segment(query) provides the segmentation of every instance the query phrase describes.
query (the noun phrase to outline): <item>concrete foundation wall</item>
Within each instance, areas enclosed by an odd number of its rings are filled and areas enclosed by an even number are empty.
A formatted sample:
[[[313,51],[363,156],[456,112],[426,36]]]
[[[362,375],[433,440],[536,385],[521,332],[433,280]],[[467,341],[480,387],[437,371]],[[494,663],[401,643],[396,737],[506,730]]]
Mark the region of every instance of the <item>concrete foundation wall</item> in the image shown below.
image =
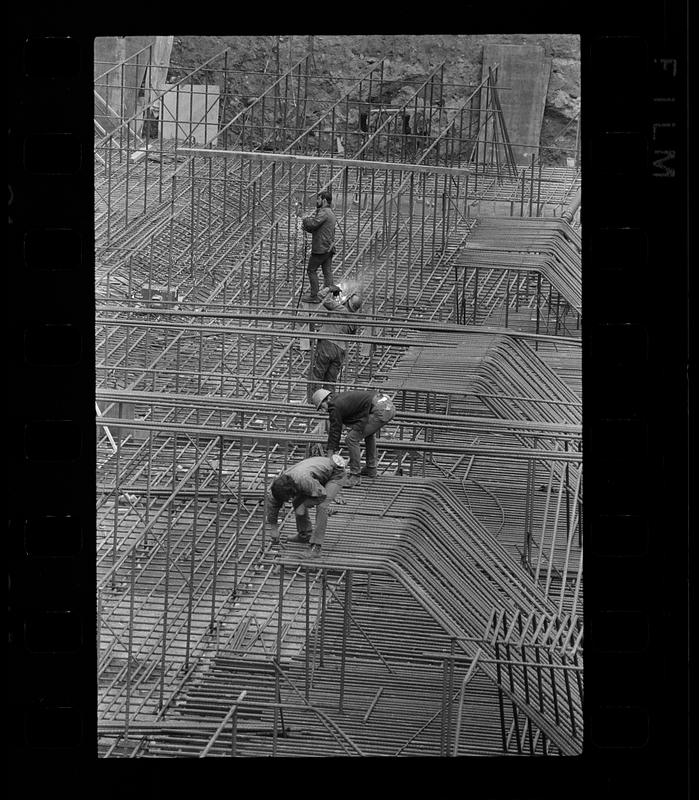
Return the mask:
[[[517,164],[528,164],[532,154],[539,145],[551,67],[551,58],[546,56],[543,48],[537,45],[511,45],[489,44],[484,46],[483,57],[483,77],[487,77],[488,69],[498,65],[497,78],[498,86],[509,88],[500,92],[500,100],[509,138],[513,145],[513,150]]]
[[[96,83],[95,87],[106,103],[125,119],[136,114],[139,89],[141,85],[149,59],[149,54],[147,50],[141,55],[139,64],[129,65],[111,72]],[[131,37],[96,37],[94,45],[94,75],[95,79],[142,49],[155,43],[156,36],[135,36]]]

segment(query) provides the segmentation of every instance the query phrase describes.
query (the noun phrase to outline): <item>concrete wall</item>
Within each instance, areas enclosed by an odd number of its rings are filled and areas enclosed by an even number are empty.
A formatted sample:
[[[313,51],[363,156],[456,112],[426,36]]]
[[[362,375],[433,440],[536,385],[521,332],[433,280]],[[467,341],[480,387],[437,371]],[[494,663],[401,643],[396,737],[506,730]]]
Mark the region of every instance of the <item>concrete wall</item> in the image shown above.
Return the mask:
[[[138,94],[150,56],[147,50],[139,58],[139,63],[114,70],[105,78],[96,83],[95,87],[107,104],[125,119],[136,113]],[[134,36],[132,37],[96,37],[94,45],[94,77],[97,78],[124,60],[129,58],[148,45],[154,45],[156,36]]]
[[[539,145],[551,67],[551,58],[546,56],[543,47],[527,44],[518,45],[486,44],[483,50],[483,77],[487,76],[489,68],[498,64],[497,85],[509,88],[498,93],[509,138],[513,145],[513,150],[517,164],[527,164]]]

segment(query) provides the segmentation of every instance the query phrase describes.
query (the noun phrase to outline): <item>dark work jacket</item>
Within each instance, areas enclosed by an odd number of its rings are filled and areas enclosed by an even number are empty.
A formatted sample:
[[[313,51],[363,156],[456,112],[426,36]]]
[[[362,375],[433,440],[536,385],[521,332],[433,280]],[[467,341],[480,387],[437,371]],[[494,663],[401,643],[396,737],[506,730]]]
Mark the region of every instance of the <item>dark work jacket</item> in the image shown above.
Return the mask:
[[[371,411],[373,399],[377,393],[375,391],[355,390],[331,395],[328,399],[328,409],[330,425],[327,448],[336,452],[339,448],[341,434],[343,425],[348,427],[360,422],[366,422]]]
[[[331,207],[322,207],[317,209],[313,214],[303,217],[302,222],[303,229],[307,232],[312,233],[312,243],[311,252],[317,254],[324,254],[329,252],[333,246],[336,221],[335,215]]]

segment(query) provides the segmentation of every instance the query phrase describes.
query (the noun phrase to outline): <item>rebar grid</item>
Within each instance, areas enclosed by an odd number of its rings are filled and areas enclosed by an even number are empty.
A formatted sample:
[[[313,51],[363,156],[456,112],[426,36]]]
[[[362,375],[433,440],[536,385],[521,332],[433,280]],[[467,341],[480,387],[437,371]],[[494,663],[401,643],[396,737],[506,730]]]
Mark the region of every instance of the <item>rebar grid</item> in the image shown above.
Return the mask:
[[[255,443],[251,451],[246,452],[244,462],[242,456],[242,439],[241,441],[241,449],[239,454],[234,444],[225,449],[226,457],[226,461],[221,460],[221,467],[218,467],[218,474],[223,474],[226,484],[223,492],[234,489],[236,485],[230,486],[234,476],[229,477],[231,468],[226,469],[224,465],[228,460],[229,455],[235,456],[239,455],[239,462],[233,469],[237,468],[238,474],[238,506],[240,507],[240,501],[245,497],[245,503],[252,502],[254,506],[258,506],[262,496],[264,489],[259,487],[262,477],[259,466],[255,471],[256,448],[259,453],[259,449]],[[217,520],[220,524],[222,518],[226,513],[226,504],[225,499],[221,507],[221,489],[212,489],[211,486],[217,473],[217,464],[215,460],[210,458],[208,460],[203,457],[200,461],[200,471],[204,474],[199,484],[198,488],[192,489],[191,482],[191,469],[190,472],[189,499],[188,506],[182,514],[186,514],[187,509],[191,515],[191,504],[196,501],[197,495],[202,501],[202,505],[199,511],[199,520],[206,519],[207,515],[211,515],[211,510],[215,510]],[[126,516],[124,520],[131,515],[131,517],[137,526],[139,521],[139,516],[138,511],[133,517],[134,504],[142,505],[144,490],[147,498],[150,494],[150,502],[153,504],[150,510],[154,517],[158,512],[157,510],[158,504],[162,502],[162,489],[158,488],[157,482],[152,480],[144,486],[142,482],[140,486],[137,481],[143,481],[143,469],[142,465],[139,471],[134,474],[135,481],[131,482],[127,479],[121,484],[118,473],[115,477],[114,491],[121,485],[121,489],[128,500],[126,507]],[[534,538],[534,549],[535,555],[538,551],[537,546],[547,560],[542,575],[547,575],[547,589],[560,585],[561,603],[563,596],[567,578],[568,563],[563,570],[564,578],[560,580],[559,572],[561,567],[561,557],[559,552],[558,557],[558,567],[553,567],[553,558],[549,558],[546,549],[545,536],[551,534],[546,529],[545,522],[541,542],[538,541],[531,535],[532,526],[537,524],[541,517],[540,502],[537,515],[532,514],[532,523],[530,523],[530,538],[529,546],[531,554],[532,545],[531,539]],[[493,512],[492,503],[493,492],[498,490],[493,486],[487,487],[483,482],[489,478],[492,481],[493,476],[503,472],[503,468],[511,472],[511,466],[508,467],[507,462],[498,464],[497,461],[494,465],[494,472],[487,476],[479,472],[479,480],[476,481],[475,472],[469,479],[464,473],[464,481],[469,480],[471,486],[475,486],[479,488],[473,501],[467,499],[466,502],[477,506],[479,496],[482,507],[484,497],[486,506],[491,505],[490,511],[491,517]],[[421,437],[430,442],[429,445],[420,444],[420,451],[413,453],[418,456],[417,469],[419,469],[419,458],[422,457],[423,473],[424,475],[425,464],[428,463],[430,470],[433,466],[444,473],[445,467],[441,465],[434,465],[434,454],[429,462],[426,462],[425,455],[425,447],[430,447],[435,448],[435,444],[431,444],[440,437],[435,436],[435,431],[439,432],[440,426],[436,425],[431,429],[429,423],[425,424],[425,419],[419,421],[411,420],[407,426],[405,424],[401,425],[400,435],[404,436],[405,427],[412,428],[413,432],[418,426],[421,428]],[[268,460],[264,466],[265,473],[264,482],[266,486],[268,470],[270,474],[285,467],[287,462],[286,455],[288,451],[284,450],[284,456],[276,445],[268,455]],[[483,447],[478,449],[481,454],[479,458],[491,461],[491,463],[498,446],[503,444],[501,434],[499,438],[497,435],[490,437],[488,441],[483,441]],[[463,454],[468,452],[468,448],[464,445],[474,440],[471,431],[461,446],[455,438],[454,424],[456,420],[450,418],[448,422],[451,428],[451,432],[449,438],[450,443],[455,451],[461,454],[461,459],[463,462]],[[184,471],[187,462],[186,451],[183,451],[177,454],[177,459],[173,455],[173,473],[172,482],[174,485],[177,473],[174,469],[175,461],[176,461],[178,470]],[[170,492],[166,484],[166,476],[163,475],[160,483],[166,485],[165,494],[171,494],[173,499],[179,497],[181,503],[187,495],[184,484],[179,487],[177,492]],[[524,549],[526,538],[520,526],[516,526],[516,535],[515,539],[520,552]],[[230,418],[233,414],[235,408],[240,412],[244,413],[247,409],[238,402],[237,407],[234,400],[232,406],[229,404],[225,411],[226,418]],[[431,401],[427,392],[428,395],[425,407],[430,408],[436,412],[441,410],[436,396]],[[248,471],[245,477],[245,483],[243,486],[243,473],[242,464],[253,460],[253,472]],[[545,398],[540,398],[545,401],[547,406],[551,406],[555,409],[561,408],[561,405],[556,405],[558,398],[555,393],[551,392],[552,398],[551,402],[546,401]],[[515,520],[522,519],[521,506],[517,510],[517,505],[515,500],[514,513],[510,518]],[[261,520],[258,513],[256,522],[253,522],[257,529],[257,535],[264,537],[261,524]],[[156,460],[150,458],[148,462],[149,466],[149,470],[153,470],[157,475],[159,471]],[[211,560],[212,554],[211,545],[203,550],[203,558]],[[107,539],[104,551],[104,559],[115,553],[109,549],[110,542]],[[178,545],[178,543],[187,542],[187,530],[184,530],[182,535],[174,545],[175,549]],[[271,410],[270,415],[272,419],[279,418],[281,409],[278,407]],[[186,560],[192,553],[185,548],[177,558]],[[260,422],[264,415],[259,408],[257,412],[250,410],[250,416],[256,416]],[[192,397],[189,402],[193,405],[201,405],[203,398],[198,398]],[[394,468],[397,471],[402,469],[403,458],[401,455],[400,460],[396,460]],[[232,530],[232,520],[223,524],[223,532],[227,529]],[[153,536],[152,530],[157,530],[154,523],[150,529],[146,531],[145,537]],[[120,556],[121,565],[128,563],[129,554],[127,552],[126,556]],[[105,510],[110,514],[112,510],[112,503],[119,505],[113,501],[106,504]],[[115,395],[111,395],[107,392],[103,396],[105,400],[115,399]],[[221,564],[230,556],[224,552],[219,560]],[[220,400],[212,397],[212,406],[220,405]],[[188,446],[193,456],[197,459],[197,452],[189,444]],[[195,430],[205,434],[205,427],[198,425]],[[139,571],[137,575],[137,582],[141,582],[144,572]],[[298,441],[300,437],[299,434],[293,434],[290,438],[294,441]],[[411,461],[410,467],[406,467],[412,475],[415,464]],[[389,430],[386,437],[386,445],[390,442],[392,437]],[[522,486],[516,494],[515,498],[522,498]],[[127,476],[129,472],[128,463],[124,465],[124,472]],[[162,576],[163,568],[159,567],[155,573]],[[496,386],[489,386],[490,394],[499,387]],[[253,440],[261,438],[259,434],[253,433],[252,438]],[[209,516],[207,528],[211,528],[213,522]],[[571,527],[569,523],[568,530],[568,541],[570,541],[571,531]],[[153,452],[153,444],[152,439],[149,442],[149,449]],[[409,429],[405,434],[407,439],[412,435]],[[198,557],[197,562],[197,571],[201,567],[200,560]],[[217,506],[214,496],[217,492],[219,497]],[[560,501],[556,518],[556,524],[558,524],[558,512],[560,512]],[[177,522],[186,518],[178,514]],[[235,432],[228,428],[229,435],[234,436]],[[179,423],[176,428],[183,431],[183,426]],[[145,565],[149,569],[152,565],[152,560]],[[566,539],[559,537],[559,542],[565,543]],[[205,619],[201,615],[200,621],[203,626]],[[140,399],[134,396],[127,398],[133,400]],[[494,503],[503,505],[497,498]],[[490,422],[497,428],[497,421]],[[299,416],[308,416],[308,411],[304,414],[299,414]],[[311,437],[317,441],[323,437]],[[159,510],[162,517],[163,511],[162,505]],[[137,567],[141,570],[141,564],[137,561]],[[531,451],[539,456],[540,451]],[[481,440],[487,434],[481,433]],[[573,520],[572,529],[575,530],[575,523]],[[174,604],[169,603],[171,611]],[[141,452],[145,446],[145,442],[141,447]],[[240,515],[240,508],[239,508],[236,515]],[[566,498],[568,498],[568,488],[566,491]],[[224,584],[219,577],[220,585]],[[102,584],[106,584],[109,580],[105,580]],[[190,518],[189,526],[193,524]],[[568,419],[564,414],[563,420]],[[535,515],[537,522],[533,522]],[[211,536],[211,531],[209,531],[209,540]],[[514,417],[513,413],[507,416]],[[436,448],[438,449],[439,445],[437,441]],[[123,529],[124,523],[119,526]],[[456,455],[449,457],[455,459]],[[148,393],[144,393],[144,399]],[[182,405],[188,405],[184,401]],[[211,413],[208,409],[205,413]],[[117,461],[117,469],[119,469],[119,465]],[[531,563],[535,564],[535,558]],[[157,637],[157,631],[153,633]],[[159,452],[161,447],[156,448]],[[266,426],[269,428],[269,421]],[[562,397],[566,397],[564,392]],[[535,403],[534,406],[541,405]],[[527,408],[532,408],[530,404]],[[447,468],[451,464],[446,464]],[[508,521],[508,525],[513,524]],[[492,337],[485,337],[488,338],[492,340]],[[168,399],[171,403],[172,398]],[[238,537],[236,533],[236,542]],[[219,412],[223,409],[219,408]],[[470,470],[471,464],[467,472]],[[407,405],[404,401],[404,406]]]
[[[448,174],[423,165],[462,161],[456,117],[444,120],[433,95],[440,84],[436,69],[416,91],[430,127],[420,154],[406,154],[405,107],[368,109],[359,153],[394,161],[395,166],[324,164],[324,136],[333,155],[353,148],[335,136],[338,104],[286,149],[320,154],[313,163],[254,153],[194,153],[171,174],[172,193],[159,205],[150,203],[136,224],[124,217],[123,233],[101,230],[104,293],[127,304],[123,310],[109,303],[98,311],[99,540],[98,567],[100,710],[105,755],[172,755],[288,754],[287,731],[303,725],[313,735],[295,754],[371,754],[382,740],[381,754],[511,752],[532,752],[576,752],[579,747],[581,683],[569,681],[567,660],[580,656],[579,606],[581,597],[579,398],[545,368],[546,358],[575,383],[580,372],[543,335],[531,341],[546,354],[543,362],[520,341],[472,340],[471,361],[484,367],[472,380],[456,380],[457,360],[438,334],[409,327],[413,321],[458,321],[459,258],[473,235],[472,199],[490,191],[488,173],[502,193],[508,160],[498,163],[502,139],[488,140],[482,120],[499,121],[491,77],[473,93],[470,168]],[[342,279],[361,279],[371,295],[363,335],[351,344],[339,387],[391,387],[401,411],[380,439],[380,480],[355,491],[360,511],[336,504],[323,557],[326,571],[308,570],[292,547],[273,562],[261,512],[261,500],[273,476],[325,440],[306,404],[309,316],[294,313],[295,284],[306,263],[294,211],[325,185],[334,188],[342,254]],[[429,620],[415,630],[415,647],[397,646],[373,600],[364,611],[352,600],[351,575],[395,583],[400,607],[416,603]],[[280,95],[279,79],[237,121],[245,147],[269,147],[268,101]],[[394,714],[379,711],[394,691],[393,708],[411,709],[406,693],[417,681],[431,698],[414,718],[412,739],[398,735]],[[474,292],[474,322],[481,323],[508,304],[510,262],[503,262],[508,279]],[[541,306],[547,286],[518,278],[510,325]],[[206,681],[212,655],[223,677],[202,728],[193,686]],[[406,385],[398,366],[417,354],[434,356],[427,387]],[[570,294],[563,267],[541,257],[527,266]],[[520,630],[517,651],[487,626],[506,611]],[[450,648],[420,667],[408,653],[447,634]],[[467,736],[463,709],[472,707],[471,688],[491,695]],[[530,217],[543,212],[541,171],[535,188],[533,161],[528,182]],[[370,676],[408,658],[402,678],[391,685],[375,684]],[[324,650],[342,673],[309,667],[311,646]],[[187,317],[185,306],[215,310],[218,303],[225,313],[218,318]],[[273,319],[235,320],[235,309],[268,311]],[[363,721],[348,717],[362,678]],[[456,542],[428,543],[429,534],[451,530]],[[365,647],[358,658],[348,635],[353,624]],[[317,673],[321,702],[310,702],[310,684]],[[466,529],[470,538],[467,557],[457,548]],[[547,672],[534,663],[542,649],[546,648]],[[445,376],[447,387],[434,392],[435,375]],[[404,312],[406,324],[380,325]],[[169,724],[180,710],[187,729]],[[339,717],[326,713],[339,696]],[[422,169],[399,163],[411,155]],[[492,305],[487,318],[475,310]]]
[[[338,711],[332,675],[341,662],[343,623],[342,591],[336,588],[334,602],[326,606],[321,647],[320,625],[316,625],[309,648],[291,661],[285,671],[292,684],[283,685],[284,727],[274,745],[272,710],[269,703],[247,706],[248,726],[241,719],[236,734],[236,752],[241,755],[270,755],[274,746],[278,755],[350,755],[353,747],[339,735],[331,736],[319,715],[304,705],[306,689],[306,654],[310,660],[309,699],[314,709],[321,709],[334,721],[357,748],[369,755],[394,755],[402,748],[406,755],[437,755],[440,725],[441,677],[442,669],[438,658],[422,655],[423,642],[428,640],[435,650],[449,651],[449,639],[414,600],[390,577],[375,575],[354,578],[351,631],[345,654],[345,686],[342,715]],[[219,653],[176,709],[180,732],[153,734],[146,753],[150,757],[192,756],[200,752],[206,731],[187,730],[185,726],[218,719],[241,675],[261,667],[239,652]],[[496,718],[488,711],[497,701],[493,687],[477,675],[465,710],[460,753],[487,753],[492,742],[497,747],[499,736]],[[231,733],[228,729],[212,755],[228,756]],[[426,690],[417,697],[414,689],[416,678]],[[376,614],[377,601],[385,610],[381,619]],[[396,718],[403,719],[403,728],[396,727]],[[370,632],[370,641],[359,631]],[[259,685],[252,680],[253,691]],[[297,687],[301,697],[290,686]]]
[[[95,153],[101,167],[96,173],[97,211],[96,227],[104,240],[119,246],[119,234],[135,221],[143,227],[144,218],[154,213],[154,203],[171,202],[173,209],[178,193],[172,179],[179,162],[186,161],[173,151],[180,142],[194,144],[193,131],[202,126],[208,112],[218,109],[215,140],[227,141],[228,127],[254,113],[259,103],[263,109],[266,97],[274,97],[274,108],[280,100],[281,86],[286,80],[285,109],[290,99],[296,109],[306,105],[306,84],[297,79],[296,95],[289,98],[288,89],[289,76],[298,75],[300,70],[308,68],[309,55],[302,57],[282,75],[269,75],[265,81],[269,84],[252,104],[227,122],[231,77],[237,73],[228,68],[228,48],[168,87],[167,91],[154,95],[138,113],[127,119],[96,142]],[[173,139],[163,139],[163,130],[158,128],[156,137],[145,142],[137,133],[145,115],[164,121],[164,97],[173,92],[175,96],[175,109],[168,108],[167,121],[175,126]],[[198,76],[204,76],[204,109],[200,120],[193,119],[194,83]],[[212,90],[209,100],[209,86],[217,87],[217,91]]]
[[[249,459],[254,459],[256,455],[255,451],[257,446],[253,445],[253,449],[250,451],[245,453],[245,462]],[[184,461],[182,453],[177,453],[177,464],[179,468],[183,468],[183,461]],[[491,456],[494,451],[491,443],[491,445],[489,448],[487,445],[483,448],[485,452],[488,452]],[[492,388],[494,387],[489,387],[488,394],[492,394],[493,393],[497,394],[498,387]],[[148,468],[151,470],[158,470],[155,466],[155,462],[149,460],[150,467]],[[154,494],[157,490],[157,487],[154,481],[151,490]],[[241,448],[240,455],[240,464],[244,463],[243,460],[243,452]],[[258,467],[257,473],[252,475],[253,479],[255,477],[259,478],[260,474]],[[206,479],[202,483],[202,489],[206,492]],[[235,454],[236,452],[232,446],[227,452],[231,452]],[[183,428],[181,421],[177,426],[178,429],[182,430]],[[118,485],[119,481],[119,478],[117,474],[115,485]],[[424,460],[424,450],[422,454],[423,464],[424,469],[425,458]],[[184,494],[181,486],[179,490],[180,495]],[[558,402],[555,398],[552,402],[556,408],[555,404]],[[243,496],[239,490],[238,497],[241,498]],[[238,468],[239,474],[242,474],[242,469]],[[220,509],[217,509],[217,515],[220,515]],[[186,558],[188,553],[186,551],[183,556]],[[160,573],[162,575],[162,569],[161,569],[156,571]],[[533,403],[535,407],[541,404]],[[153,446],[151,443],[150,448],[152,452]],[[569,397],[568,402],[573,402]],[[227,416],[231,413],[229,409],[227,415]],[[197,409],[196,413],[199,414],[199,409]],[[206,418],[201,420],[205,423]],[[260,453],[259,448],[257,448],[257,452]],[[141,467],[141,474],[143,471],[143,467]],[[551,404],[547,400],[547,405]],[[412,465],[410,466],[411,471],[412,473]],[[187,420],[186,416],[183,421]],[[456,448],[462,450],[464,448]],[[173,465],[174,463],[174,455],[173,457]],[[539,399],[544,400],[544,397]],[[117,463],[117,470],[119,468]],[[202,430],[199,427],[198,430]],[[268,468],[265,466],[265,470]],[[212,524],[209,522],[209,526]],[[253,470],[255,469],[253,465]],[[174,654],[174,649],[172,651]],[[111,511],[111,508],[108,509]],[[115,506],[119,504],[115,504]],[[201,621],[203,622],[203,618]],[[174,484],[174,477],[173,482]],[[128,498],[128,491],[127,496]],[[224,530],[225,532],[225,525]],[[182,420],[182,418],[179,419]],[[196,497],[196,491],[195,494]],[[202,495],[203,497],[203,491]],[[565,402],[567,401],[562,401]],[[247,487],[247,482],[246,485]],[[237,533],[236,536],[237,537]]]
[[[114,164],[105,165],[106,182],[98,187],[98,207],[104,207],[107,211],[98,222],[98,228],[106,226],[106,238],[109,242],[116,235],[114,242],[114,251],[128,252],[129,248],[120,245],[118,234],[122,230],[128,227],[128,218],[122,214],[123,226],[120,219],[113,215],[124,205],[119,199],[119,185],[127,194],[135,192],[133,187],[143,186],[147,187],[151,186],[157,189],[158,203],[162,203],[169,197],[173,198],[171,212],[175,210],[175,198],[181,198],[182,194],[174,186],[170,186],[170,177],[174,174],[171,167],[181,157],[172,152],[171,146],[159,139],[160,148],[156,153],[151,146],[148,151],[148,158],[143,158],[133,165],[131,155],[141,155],[145,152],[139,145],[137,149],[132,148],[127,135],[126,150],[125,168],[119,173]],[[456,129],[465,125],[463,110],[459,117],[455,116],[446,124],[438,135],[429,144],[427,138],[423,143],[423,152],[421,156],[418,148],[414,153],[416,158],[420,154],[420,161],[427,163],[461,163],[460,155],[454,151],[454,146],[446,147],[445,142],[451,141],[453,146],[453,133]],[[281,82],[289,77],[288,72],[272,84],[261,97],[256,99],[250,106],[239,114],[226,126],[221,130],[216,140],[218,147],[226,147],[226,137],[229,126],[239,124],[246,130],[246,119],[260,113],[264,110],[265,97],[270,93],[276,97],[280,90]],[[395,135],[389,129],[401,115],[398,110],[391,114],[379,128],[373,131],[362,134],[364,143],[358,151],[359,156],[368,148],[373,152],[378,148],[377,143],[383,135],[390,136]],[[137,195],[133,202],[135,210],[133,218],[141,227],[148,222],[149,217],[155,213],[152,200],[148,203],[149,193],[145,190]],[[471,191],[471,199],[477,201],[479,197],[478,186],[479,167],[483,170],[487,170],[489,175],[493,175],[494,166],[488,164],[485,149],[483,151],[484,158],[481,164],[476,158],[474,165],[474,174]],[[322,138],[313,136],[315,130],[329,112],[303,132],[303,137],[287,145],[284,152],[292,152],[297,151],[306,152],[309,148],[300,146],[301,140],[305,141],[311,138]],[[465,107],[473,106],[480,114],[481,96],[490,84],[490,77],[479,85],[466,103]],[[430,88],[430,94],[435,94],[434,81],[436,77],[436,70],[427,83],[416,92],[414,97],[409,103],[419,104],[421,91],[424,99],[428,83]],[[345,107],[350,101],[350,95],[356,91],[361,93],[362,87],[361,79],[332,109],[333,113],[344,101]],[[382,73],[382,68],[376,67],[369,73],[369,86],[373,77],[380,81]],[[498,166],[495,173],[498,184],[502,183],[502,178],[508,174]],[[541,169],[537,184],[537,201],[541,200]],[[523,181],[532,196],[534,191],[533,181]],[[274,131],[285,130],[284,125],[277,120],[274,127]],[[216,179],[212,172],[209,164],[209,174],[203,176],[210,181]],[[543,202],[538,202],[537,213],[541,213],[541,209],[546,205],[546,197]],[[154,160],[158,163],[157,167],[151,167],[150,177],[148,171],[150,160]],[[235,186],[231,186],[228,193],[232,199],[236,194]],[[468,182],[466,182],[466,190],[462,193],[465,198],[469,195]],[[529,201],[529,213],[531,213],[531,195]],[[457,186],[455,197],[459,197],[459,190]],[[267,107],[274,106],[270,99]],[[263,142],[251,144],[263,146]],[[159,213],[162,213],[164,207],[159,207]],[[438,115],[441,119],[442,112],[440,108]],[[382,130],[388,125],[389,132]],[[438,155],[442,145],[442,156]],[[258,176],[258,186],[262,176]],[[466,205],[467,214],[469,212],[468,203]],[[285,107],[288,106],[288,98],[285,102]],[[143,200],[142,209],[140,203],[141,197]],[[163,162],[167,164],[163,171]],[[333,141],[337,138],[333,133]],[[322,151],[316,147],[317,152]],[[332,147],[329,152],[333,154]],[[481,151],[476,149],[476,154]],[[298,67],[301,61],[293,69]],[[484,147],[489,143],[485,142]]]
[[[504,665],[510,672],[510,684],[506,691],[517,707],[537,720],[541,715],[531,705],[550,708],[556,697],[571,713],[562,708],[556,730],[551,730],[543,718],[544,727],[558,745],[570,751],[576,748],[574,730],[580,730],[579,697],[574,688],[564,687],[560,675],[561,659],[578,657],[580,643],[579,621],[571,614],[558,617],[552,606],[548,611],[542,594],[536,601],[524,575],[502,549],[498,550],[492,539],[445,490],[444,485],[411,483],[409,489],[397,498],[394,490],[406,487],[405,481],[386,481],[368,491],[360,498],[363,515],[370,515],[373,507],[381,511],[379,526],[369,533],[364,533],[365,527],[357,524],[357,512],[343,508],[331,521],[336,530],[332,546],[324,560],[324,566],[342,570],[352,565],[355,571],[384,568],[453,636],[454,627],[471,637],[459,640],[459,647],[486,649],[491,653],[482,660],[482,669],[491,676]],[[313,647],[313,665],[320,636],[320,668],[323,664],[323,648],[328,646],[328,630],[317,611],[321,595],[307,592],[303,598],[302,574],[292,546],[284,561],[291,575],[280,573],[279,593],[280,599],[275,610],[271,601],[274,593],[269,586],[267,590],[267,606],[259,602],[259,588],[255,600],[256,620],[266,616],[267,622],[248,623],[236,629],[237,641],[233,649],[250,654],[247,663],[241,662],[217,693],[240,690],[239,680],[250,690],[271,692],[270,658],[274,655],[273,639],[274,627],[258,656],[253,656],[256,642],[277,613],[278,641],[286,642],[293,658],[285,677],[293,684],[294,658],[296,662],[296,694],[303,690],[301,679],[304,668],[307,688],[312,683],[312,705],[319,705],[316,693],[317,679],[309,677],[308,650]],[[411,688],[422,678],[429,678],[419,668],[421,647],[410,640],[412,636],[436,649],[438,640],[421,630],[425,625],[411,625],[405,635],[401,632],[396,645],[396,630],[392,625],[386,632],[385,625],[392,622],[381,598],[368,601],[369,619],[359,617],[357,605],[348,605],[346,595],[340,596],[337,588],[330,591],[345,616],[349,608],[354,640],[361,639],[360,655],[356,650],[345,653],[345,643],[350,637],[345,623],[340,645],[334,655],[326,653],[325,659],[336,661],[338,649],[343,662],[359,657],[364,663],[355,663],[355,668],[368,676],[379,668],[394,692],[398,691],[396,681],[407,681]],[[398,743],[398,749],[409,744],[403,735],[404,727],[389,716],[383,723],[384,730],[365,729],[365,736],[376,746]],[[514,623],[498,632],[504,618],[502,611],[495,613],[494,608],[501,608],[501,601],[493,600],[503,590],[519,610],[512,619],[527,622],[524,632],[520,626],[519,640],[511,635]],[[337,667],[327,672],[313,666],[313,676],[320,675],[321,707],[327,711],[328,704],[337,701]],[[347,710],[357,706],[351,697],[360,691],[355,679],[349,680],[341,689],[342,717],[337,719],[345,738],[354,739],[354,733],[347,729]],[[435,534],[442,526],[433,527],[429,517],[436,513],[469,520],[451,533],[437,545]],[[209,712],[190,706],[190,693],[178,700],[177,712],[189,719],[201,719],[201,713],[216,714],[217,700],[210,698]],[[522,700],[523,685],[542,671],[540,655],[544,655],[546,681],[537,695],[532,687],[527,688],[527,700]],[[268,671],[267,680],[255,687],[248,674],[250,667]],[[308,615],[302,612],[311,604],[316,634],[312,645],[308,630]],[[521,654],[508,653],[507,661],[497,652],[501,638],[509,649],[517,645]],[[416,720],[422,723],[429,707],[439,715],[435,690],[422,713]],[[324,740],[315,740],[315,754],[326,752],[333,739],[326,736]],[[421,533],[416,540],[409,531],[416,524],[433,532],[426,539]],[[294,652],[293,633],[295,629],[298,644],[306,643],[306,653]],[[183,737],[189,740],[189,753],[198,749],[191,731]],[[293,724],[307,729],[309,725],[306,713],[302,722],[295,715]],[[489,750],[489,743],[480,738],[474,747]],[[253,746],[264,751],[270,745],[258,739]],[[469,543],[459,544],[459,538],[468,529]],[[373,574],[365,576],[369,594],[369,582],[381,578]],[[415,503],[419,506],[426,502],[422,514],[414,514]],[[433,728],[429,748],[436,754]],[[402,678],[388,676],[399,666]],[[374,667],[366,663],[368,655],[376,658]],[[465,600],[469,605],[469,612],[459,611]],[[569,739],[560,732],[566,724],[569,729]],[[363,693],[371,687],[372,681],[367,677]],[[267,736],[273,726],[267,715]],[[290,698],[287,693],[286,702],[298,702],[298,697]],[[488,719],[496,720],[492,705]],[[313,587],[318,588],[318,575],[316,570]],[[356,553],[358,549],[364,554],[358,562]],[[294,584],[297,592],[297,603],[293,601]],[[434,674],[425,688],[435,683]],[[263,661],[258,668],[254,666],[261,656]],[[406,714],[410,713],[411,703],[406,704]],[[404,546],[410,547],[406,553],[400,554]],[[533,648],[530,655],[525,652],[527,647]],[[386,732],[391,721],[394,729]],[[396,603],[392,601],[390,607],[395,611]],[[280,607],[284,596],[284,612]]]

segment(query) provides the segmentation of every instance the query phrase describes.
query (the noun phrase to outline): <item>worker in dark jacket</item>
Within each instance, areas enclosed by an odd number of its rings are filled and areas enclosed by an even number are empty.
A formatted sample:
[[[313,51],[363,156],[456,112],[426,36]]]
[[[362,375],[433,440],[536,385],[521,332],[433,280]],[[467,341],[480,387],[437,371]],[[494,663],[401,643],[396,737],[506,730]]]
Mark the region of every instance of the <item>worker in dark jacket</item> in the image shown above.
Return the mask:
[[[331,457],[311,457],[299,462],[276,478],[272,483],[266,497],[266,521],[271,527],[271,538],[273,543],[279,543],[278,515],[283,505],[290,500],[294,509],[297,529],[297,535],[289,539],[290,542],[309,543],[312,557],[319,555],[325,534],[331,501],[337,497],[346,476],[346,461],[337,454]],[[308,510],[311,507],[316,507],[316,524],[314,530]]]
[[[311,254],[307,268],[310,284],[310,292],[301,298],[304,302],[319,303],[320,299],[318,295],[319,290],[318,267],[322,268],[324,279],[324,285],[328,287],[334,285],[332,270],[332,257],[335,252],[334,239],[336,223],[336,218],[332,208],[332,193],[328,190],[323,190],[318,195],[315,212],[302,218],[302,227],[305,232],[312,234]]]
[[[327,411],[329,418],[329,430],[327,448],[327,455],[331,456],[339,449],[342,426],[350,427],[345,439],[349,454],[349,469],[350,475],[345,485],[349,487],[359,485],[362,474],[372,478],[376,477],[377,467],[376,433],[380,428],[391,420],[395,414],[395,408],[390,398],[381,392],[361,390],[356,390],[334,394],[325,389],[319,389],[313,394],[312,401],[318,410]],[[366,468],[360,471],[360,442],[365,439],[366,453]]]
[[[362,307],[362,297],[357,291],[344,298],[340,286],[331,286],[320,290],[319,295],[323,300],[322,305],[337,321],[323,323],[317,332],[318,338],[313,357],[311,375],[317,387],[321,388],[332,389],[345,359],[347,343],[345,337],[357,335],[359,327],[349,318]]]

